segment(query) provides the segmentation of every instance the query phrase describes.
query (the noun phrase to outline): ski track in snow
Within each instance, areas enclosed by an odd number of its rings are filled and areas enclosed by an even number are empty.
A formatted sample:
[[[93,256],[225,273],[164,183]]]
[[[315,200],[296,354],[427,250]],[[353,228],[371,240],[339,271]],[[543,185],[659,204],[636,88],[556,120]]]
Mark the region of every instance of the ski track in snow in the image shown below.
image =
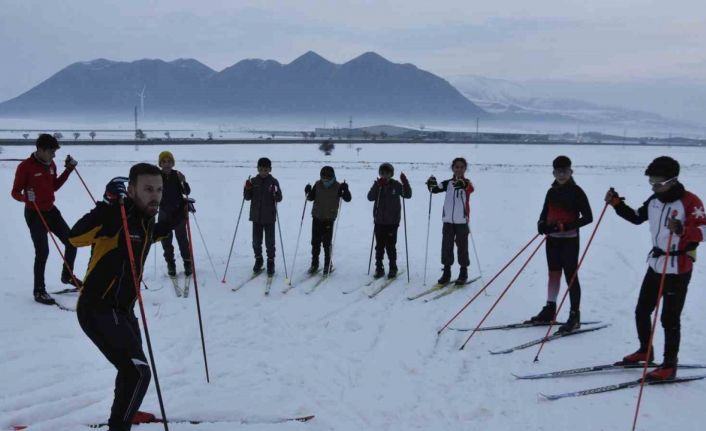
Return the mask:
[[[155,272],[153,256],[147,259],[144,279],[151,289],[142,291],[168,418],[229,421],[233,424],[170,424],[171,430],[401,430],[591,430],[628,429],[638,393],[635,389],[553,402],[538,401],[537,392],[558,393],[628,380],[640,375],[635,371],[539,381],[517,381],[510,373],[533,373],[614,361],[637,348],[633,314],[650,244],[646,225],[635,227],[608,210],[581,272],[583,318],[613,324],[605,330],[547,343],[538,364],[533,363],[536,347],[501,356],[489,356],[488,350],[509,347],[543,336],[547,328],[478,332],[463,351],[457,350],[470,333],[437,330],[483,286],[481,282],[436,301],[407,301],[406,296],[421,291],[429,196],[422,184],[431,173],[441,180],[451,175],[447,167],[454,156],[465,156],[470,162],[469,176],[477,188],[471,199],[472,227],[486,281],[531,238],[551,176],[551,160],[563,153],[573,158],[576,181],[587,193],[597,220],[605,190],[612,185],[636,208],[651,194],[643,170],[652,158],[668,153],[682,162],[682,179],[687,188],[706,199],[706,151],[699,148],[443,145],[365,145],[358,158],[354,149],[339,144],[330,158],[319,152],[316,145],[167,146],[163,147],[62,147],[57,156],[58,166],[67,153],[79,160],[79,170],[96,197],[111,177],[126,174],[129,166],[138,161],[155,161],[159,150],[170,149],[192,187],[199,221],[220,277],[224,268],[242,195],[242,185],[260,156],[269,156],[284,193],[280,211],[287,263],[291,265],[306,183],[316,181],[322,164],[331,164],[350,185],[354,201],[344,204],[335,248],[336,272],[310,295],[303,294],[317,279],[313,278],[282,294],[285,283],[279,239],[277,245],[277,272],[269,298],[264,296],[265,277],[257,278],[235,293],[230,290],[248,277],[253,263],[246,202],[226,285],[215,279],[197,231],[193,234],[211,382],[206,384],[192,284],[189,299],[176,298],[169,279],[165,277],[160,245],[153,248],[159,266]],[[30,296],[33,252],[21,205],[8,196],[17,163],[0,161],[0,174],[7,190],[1,198],[6,217],[0,227],[6,245],[0,251],[0,311],[3,348],[0,352],[0,429],[31,422],[31,430],[81,430],[81,424],[105,421],[111,404],[115,371],[81,331],[75,313],[35,304]],[[397,178],[403,170],[412,182],[414,196],[407,204],[411,284],[404,275],[371,300],[364,288],[345,296],[340,291],[365,284],[372,225],[372,204],[364,199],[382,161],[393,161]],[[706,383],[645,388],[639,429],[697,429],[706,419],[701,403],[706,396]],[[519,322],[536,313],[545,301],[547,267],[541,250],[484,324]],[[706,355],[706,317],[702,311],[705,264],[696,263],[682,320],[681,362],[701,362]],[[453,326],[475,326],[522,264],[525,254],[455,321]],[[73,175],[57,194],[57,205],[70,226],[92,207],[81,183]],[[439,276],[442,194],[433,199],[427,286]],[[311,222],[308,205],[294,278],[302,277],[308,265]],[[61,289],[59,258],[51,242],[46,274],[48,291]],[[317,417],[309,423],[241,424],[240,419],[259,420],[313,414]],[[141,409],[160,413],[153,383]],[[25,158],[31,147],[4,147],[3,158]],[[89,253],[85,247],[77,252],[76,273],[83,276]],[[655,334],[656,357],[661,358],[663,338],[660,325]],[[404,234],[398,234],[398,265],[404,265]],[[582,230],[582,247],[586,244],[595,223]],[[58,299],[67,306],[75,305],[75,294]],[[159,430],[163,426],[155,423],[134,429]],[[472,257],[471,275],[478,272]]]

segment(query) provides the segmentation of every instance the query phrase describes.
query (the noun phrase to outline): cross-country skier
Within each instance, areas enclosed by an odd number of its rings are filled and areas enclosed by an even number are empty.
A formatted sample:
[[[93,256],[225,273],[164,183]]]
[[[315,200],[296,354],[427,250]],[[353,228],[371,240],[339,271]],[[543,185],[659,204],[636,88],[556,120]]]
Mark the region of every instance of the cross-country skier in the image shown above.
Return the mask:
[[[264,232],[267,257],[267,275],[272,276],[275,272],[275,239],[276,203],[282,202],[282,193],[278,181],[270,174],[272,167],[270,159],[266,158],[259,158],[257,165],[258,175],[245,181],[244,194],[245,200],[251,201],[249,219],[253,225],[252,243],[255,256],[255,263],[252,272],[259,273],[263,269],[262,245]]]
[[[401,183],[394,179],[394,167],[389,163],[382,163],[379,168],[379,178],[375,180],[367,196],[368,200],[374,202],[373,214],[374,218],[375,250],[375,268],[374,278],[382,278],[385,274],[383,259],[386,251],[389,261],[388,279],[396,278],[398,272],[396,244],[399,225],[401,218],[401,199],[409,199],[412,195],[412,189],[404,173],[400,175]]]
[[[572,176],[571,160],[565,156],[558,156],[553,161],[553,173],[555,180],[547,192],[542,210],[537,225],[538,233],[546,236],[546,251],[548,270],[547,303],[537,315],[531,318],[528,322],[549,323],[554,319],[556,312],[556,302],[560,289],[562,270],[567,284],[574,278],[569,292],[570,302],[570,311],[568,321],[559,327],[559,332],[567,332],[580,328],[580,309],[581,289],[578,274],[574,275],[577,271],[580,245],[579,229],[593,222],[592,210],[583,189],[577,185]]]
[[[158,220],[161,221],[173,214],[176,208],[183,208],[185,195],[192,193],[183,173],[174,169],[175,161],[173,154],[167,150],[159,153],[158,162],[162,172],[163,188]],[[172,240],[175,232],[184,268],[184,272],[187,277],[192,274],[192,261],[190,253],[188,236],[186,230],[186,217],[183,213],[176,221],[174,233],[170,232],[161,242],[168,270],[168,275],[172,277],[176,276],[176,266],[174,250]],[[193,205],[189,205],[189,210],[193,209]]]
[[[468,245],[470,210],[470,194],[474,192],[474,187],[470,180],[464,176],[467,169],[467,163],[465,159],[460,157],[453,160],[451,166],[453,173],[452,179],[442,181],[440,185],[434,176],[429,177],[426,184],[431,193],[445,193],[444,205],[442,215],[443,226],[442,233],[442,241],[441,262],[443,266],[443,273],[437,283],[446,285],[451,279],[451,267],[454,262],[453,248],[455,242],[457,249],[458,261],[460,268],[458,277],[454,283],[459,286],[468,283],[468,266],[470,265]]]
[[[184,207],[177,208],[169,220],[155,223],[162,195],[162,178],[160,169],[152,164],[138,163],[130,169],[128,186],[126,191],[124,177],[116,177],[107,184],[102,202],[97,203],[96,207],[80,219],[71,229],[70,242],[77,247],[92,246],[92,252],[83,286],[78,300],[77,313],[80,325],[84,332],[118,371],[115,383],[114,399],[109,420],[109,431],[131,430],[131,422],[141,403],[151,379],[151,371],[142,348],[140,329],[133,310],[136,299],[136,292],[123,227],[119,199],[123,195],[130,238],[135,255],[135,270],[140,278],[151,245],[165,236],[173,229],[173,223],[184,211]]]
[[[58,209],[54,204],[55,198],[54,193],[61,188],[77,165],[77,161],[68,154],[64,164],[65,169],[61,175],[57,177],[56,165],[53,160],[60,145],[54,136],[47,134],[41,134],[36,141],[36,151],[18,165],[11,194],[14,199],[25,203],[24,215],[35,248],[34,271],[34,297],[37,302],[50,305],[55,303],[54,299],[46,292],[45,281],[45,268],[49,252],[48,237],[48,232],[35,208],[35,203],[49,228],[65,246],[64,255],[69,268],[62,263],[62,268],[61,282],[65,284],[74,284],[72,273],[77,249],[69,243],[69,228]],[[79,287],[81,282],[76,278]]]
[[[313,201],[312,216],[312,259],[308,274],[315,274],[319,268],[319,257],[322,244],[324,251],[324,261],[323,274],[327,275],[331,268],[331,245],[334,225],[338,214],[340,199],[350,203],[352,197],[347,183],[338,183],[332,166],[324,166],[320,172],[320,180],[316,181],[313,187],[309,184],[305,185],[306,200]]]
[[[627,205],[615,190],[609,190],[605,198],[606,202],[613,206],[619,216],[634,224],[649,222],[651,239],[653,247],[648,257],[648,268],[642,284],[635,312],[635,319],[640,346],[637,351],[623,358],[623,362],[630,363],[653,360],[653,351],[648,359],[647,354],[652,327],[650,317],[656,306],[662,273],[665,263],[665,256],[669,235],[673,234],[672,246],[670,250],[670,257],[666,264],[666,269],[661,320],[664,331],[664,355],[662,365],[647,375],[647,380],[668,380],[676,377],[680,339],[680,317],[684,304],[696,254],[696,248],[706,237],[706,216],[702,201],[695,195],[685,189],[678,179],[680,168],[678,161],[663,155],[653,160],[645,171],[654,194],[648,198],[640,208],[634,210]]]

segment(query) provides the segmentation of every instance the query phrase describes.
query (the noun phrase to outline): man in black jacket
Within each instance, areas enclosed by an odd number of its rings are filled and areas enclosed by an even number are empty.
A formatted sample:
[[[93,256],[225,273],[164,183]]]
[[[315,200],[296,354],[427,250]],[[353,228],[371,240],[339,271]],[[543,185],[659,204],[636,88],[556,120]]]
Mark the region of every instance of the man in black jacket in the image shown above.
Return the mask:
[[[244,198],[251,202],[249,219],[253,224],[252,244],[255,256],[255,263],[253,269],[255,273],[261,272],[263,268],[262,245],[264,232],[267,257],[267,276],[273,276],[275,271],[275,225],[277,213],[277,203],[282,201],[282,193],[278,182],[270,173],[272,168],[270,158],[260,158],[257,165],[258,175],[246,181],[244,189]]]
[[[544,205],[538,221],[538,234],[547,235],[546,250],[548,269],[548,284],[547,303],[537,315],[531,318],[530,322],[551,322],[556,315],[556,302],[560,288],[562,270],[568,285],[578,269],[578,261],[580,244],[579,237],[579,228],[591,223],[593,219],[591,208],[585,193],[575,182],[572,177],[571,160],[565,156],[558,156],[553,162],[553,173],[555,180],[546,195]],[[559,327],[559,332],[567,332],[580,328],[580,309],[581,289],[577,273],[569,290],[571,308],[567,322]]]
[[[352,197],[347,183],[338,183],[332,166],[324,166],[320,172],[320,180],[315,183],[313,187],[308,183],[305,188],[306,197],[308,201],[313,201],[312,216],[312,263],[307,273],[314,274],[319,270],[319,258],[322,243],[324,250],[324,263],[323,274],[327,275],[331,269],[331,247],[334,225],[338,214],[340,199],[350,203]]]
[[[385,274],[383,259],[385,252],[387,252],[389,263],[388,278],[395,278],[398,274],[396,245],[398,228],[401,218],[401,203],[400,198],[409,199],[412,195],[412,189],[404,173],[400,175],[401,183],[392,178],[394,174],[394,167],[389,163],[383,163],[379,168],[379,178],[375,180],[367,196],[368,200],[375,202],[373,213],[375,225],[374,229],[376,245],[375,249],[376,269],[373,278],[382,278]]]
[[[183,173],[174,169],[175,159],[171,152],[165,150],[159,154],[158,162],[162,171],[163,187],[162,200],[161,200],[158,220],[163,221],[174,213],[175,209],[184,207],[184,196],[192,193]],[[175,232],[180,253],[183,261],[185,275],[189,277],[192,273],[192,260],[190,254],[189,242],[186,230],[186,218],[184,212],[177,217],[174,231],[169,233],[161,242],[168,270],[168,275],[172,277],[176,276],[176,267],[174,249],[172,241]]]
[[[133,418],[137,412],[149,385],[151,372],[142,348],[140,329],[133,310],[137,295],[135,284],[141,280],[134,280],[126,244],[126,234],[123,229],[119,199],[123,195],[130,238],[135,256],[135,270],[138,276],[143,273],[144,265],[151,245],[169,233],[173,227],[172,221],[165,221],[155,224],[154,218],[158,211],[162,194],[162,177],[159,167],[141,162],[130,169],[128,190],[123,183],[129,179],[122,177],[113,178],[106,187],[103,202],[97,203],[96,207],[80,219],[71,229],[69,240],[76,247],[89,246],[93,247],[87,271],[78,301],[77,314],[80,325],[84,332],[118,371],[115,383],[114,399],[109,420],[109,431],[123,431],[130,430]],[[184,212],[183,206],[174,213]]]

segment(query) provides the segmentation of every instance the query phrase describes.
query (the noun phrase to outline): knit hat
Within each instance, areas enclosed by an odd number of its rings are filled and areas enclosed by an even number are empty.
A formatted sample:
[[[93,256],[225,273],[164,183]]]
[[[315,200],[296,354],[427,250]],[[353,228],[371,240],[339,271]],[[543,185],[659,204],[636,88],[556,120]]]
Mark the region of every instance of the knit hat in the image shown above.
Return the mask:
[[[158,159],[158,164],[161,164],[162,161],[166,159],[170,159],[175,162],[175,159],[173,155],[170,151],[163,151],[159,154]]]
[[[645,172],[646,176],[660,177],[670,179],[678,176],[680,172],[680,164],[674,159],[667,156],[661,156],[653,160],[647,168]]]
[[[329,166],[323,166],[320,172],[320,177],[329,178],[335,178],[335,172],[333,167]]]
[[[382,172],[389,172],[393,177],[394,175],[394,168],[392,164],[388,163],[384,163],[380,165],[379,170],[379,174],[382,174]]]
[[[257,163],[257,167],[262,167],[271,168],[271,161],[269,158],[263,157],[264,158],[260,158]]]
[[[561,155],[561,156],[556,157],[553,161],[553,168],[556,169],[562,169],[571,168],[571,160],[566,156]]]

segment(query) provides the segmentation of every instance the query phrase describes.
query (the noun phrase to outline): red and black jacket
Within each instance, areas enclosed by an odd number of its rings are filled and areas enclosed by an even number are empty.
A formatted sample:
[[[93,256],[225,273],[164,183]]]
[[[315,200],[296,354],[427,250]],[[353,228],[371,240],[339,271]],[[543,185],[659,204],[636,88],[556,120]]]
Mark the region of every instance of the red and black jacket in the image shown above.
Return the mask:
[[[53,161],[48,165],[40,162],[33,153],[30,157],[20,163],[17,168],[11,194],[14,199],[21,202],[25,202],[26,206],[33,209],[33,204],[27,201],[26,196],[27,190],[32,189],[35,195],[35,202],[41,211],[48,211],[53,208],[55,199],[54,192],[60,189],[69,177],[71,170],[65,169],[61,175],[57,177],[56,165]]]
[[[568,182],[562,185],[555,181],[547,192],[542,211],[539,218],[538,224],[546,226],[556,226],[556,233],[551,235],[561,236],[565,236],[569,235],[574,236],[578,233],[578,229],[588,224],[592,223],[593,219],[591,208],[585,193],[571,177]]]

